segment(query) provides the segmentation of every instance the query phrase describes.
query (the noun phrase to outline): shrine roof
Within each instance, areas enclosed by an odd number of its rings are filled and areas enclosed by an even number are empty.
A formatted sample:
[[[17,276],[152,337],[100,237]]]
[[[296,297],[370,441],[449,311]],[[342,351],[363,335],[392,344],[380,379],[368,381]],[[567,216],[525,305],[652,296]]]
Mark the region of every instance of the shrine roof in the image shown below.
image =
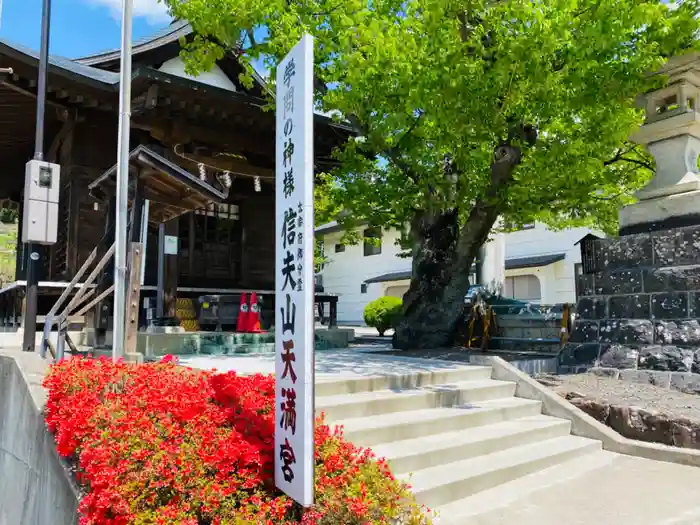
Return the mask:
[[[132,45],[132,56],[136,56],[144,52],[149,51],[170,43],[179,41],[180,38],[185,37],[192,33],[192,27],[185,21],[175,21],[161,30],[147,37],[134,41]],[[120,49],[110,49],[87,56],[76,58],[75,62],[86,65],[93,66],[120,59]]]
[[[112,89],[119,84],[120,75],[117,73],[82,64],[64,57],[53,55],[49,57],[49,71],[75,81],[91,83],[98,87]],[[0,39],[0,56],[6,56],[9,58],[14,59],[27,65],[37,67],[39,60],[39,53],[29,47],[19,44],[10,42],[4,39]],[[0,64],[0,67],[5,67],[5,64]]]

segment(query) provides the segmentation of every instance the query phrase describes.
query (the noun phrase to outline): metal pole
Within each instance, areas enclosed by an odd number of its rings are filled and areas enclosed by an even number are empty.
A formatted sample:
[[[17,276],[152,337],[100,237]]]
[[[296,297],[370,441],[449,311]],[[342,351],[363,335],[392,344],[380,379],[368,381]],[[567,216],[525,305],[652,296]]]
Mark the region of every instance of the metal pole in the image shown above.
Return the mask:
[[[37,91],[35,138],[35,148],[34,159],[43,161],[44,139],[44,124],[48,65],[49,37],[51,6],[50,0],[43,0],[40,50]],[[29,253],[26,276],[26,303],[24,321],[23,351],[31,352],[35,350],[38,293],[38,275],[41,257],[37,246],[32,243],[28,243],[25,253]]]
[[[165,224],[162,222],[159,226],[158,247],[158,262],[157,285],[156,312],[156,317],[160,318],[164,317],[164,303],[165,269]]]
[[[140,236],[140,242],[143,246],[143,250],[142,261],[140,272],[140,283],[142,287],[145,282],[145,270],[147,246],[148,234],[148,229],[149,211],[150,201],[146,199],[143,204],[142,215],[142,223],[141,221],[142,228]]]
[[[118,147],[116,203],[115,238],[115,286],[113,318],[113,345],[112,354],[115,361],[124,356],[126,295],[128,286],[127,277],[127,234],[130,125],[131,95],[131,75],[132,17],[132,0],[122,0],[122,10],[120,104]]]

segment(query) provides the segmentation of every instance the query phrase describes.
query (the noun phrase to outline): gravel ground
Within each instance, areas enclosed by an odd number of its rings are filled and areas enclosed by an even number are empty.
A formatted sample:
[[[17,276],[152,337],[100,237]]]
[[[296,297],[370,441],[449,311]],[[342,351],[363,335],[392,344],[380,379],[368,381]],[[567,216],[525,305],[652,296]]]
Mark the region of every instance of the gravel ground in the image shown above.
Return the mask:
[[[662,388],[653,385],[633,383],[606,377],[601,377],[591,374],[580,374],[559,376],[543,375],[535,378],[558,393],[575,393],[586,397],[604,400],[612,404],[631,406],[666,413],[670,415],[685,417],[700,421],[700,396]]]

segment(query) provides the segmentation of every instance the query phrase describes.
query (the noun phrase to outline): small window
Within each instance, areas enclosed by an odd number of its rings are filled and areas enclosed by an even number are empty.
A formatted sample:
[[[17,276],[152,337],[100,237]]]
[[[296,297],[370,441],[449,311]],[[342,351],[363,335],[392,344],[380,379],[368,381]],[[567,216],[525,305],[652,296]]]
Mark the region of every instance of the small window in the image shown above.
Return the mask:
[[[368,289],[368,284],[366,283],[361,283],[361,292],[362,294],[366,294]]]
[[[369,228],[364,231],[364,256],[369,256],[381,254],[382,249],[381,244],[381,228]]]
[[[340,244],[335,244],[335,253],[340,253],[345,252],[345,246],[346,245],[338,243]]]

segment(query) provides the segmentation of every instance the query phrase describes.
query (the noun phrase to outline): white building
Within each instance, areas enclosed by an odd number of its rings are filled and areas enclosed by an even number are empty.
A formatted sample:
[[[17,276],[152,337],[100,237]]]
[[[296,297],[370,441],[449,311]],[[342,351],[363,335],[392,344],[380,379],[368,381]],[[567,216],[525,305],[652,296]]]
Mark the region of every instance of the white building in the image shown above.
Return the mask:
[[[386,295],[401,297],[408,289],[411,272],[411,259],[397,256],[403,252],[396,242],[399,236],[397,231],[381,231],[381,246],[370,243],[360,243],[353,245],[344,245],[340,243],[344,232],[335,222],[316,228],[316,237],[323,240],[325,254],[329,260],[321,272],[321,282],[326,293],[338,294],[338,323],[352,325],[363,324],[363,313],[366,303]],[[548,230],[544,225],[537,224],[529,228],[506,234],[506,279],[504,295],[515,298],[541,304],[572,303],[576,301],[575,275],[581,262],[580,247],[576,243],[588,234],[603,235],[586,228],[577,228],[559,231]],[[360,237],[376,235],[376,230],[366,228],[359,230]]]

